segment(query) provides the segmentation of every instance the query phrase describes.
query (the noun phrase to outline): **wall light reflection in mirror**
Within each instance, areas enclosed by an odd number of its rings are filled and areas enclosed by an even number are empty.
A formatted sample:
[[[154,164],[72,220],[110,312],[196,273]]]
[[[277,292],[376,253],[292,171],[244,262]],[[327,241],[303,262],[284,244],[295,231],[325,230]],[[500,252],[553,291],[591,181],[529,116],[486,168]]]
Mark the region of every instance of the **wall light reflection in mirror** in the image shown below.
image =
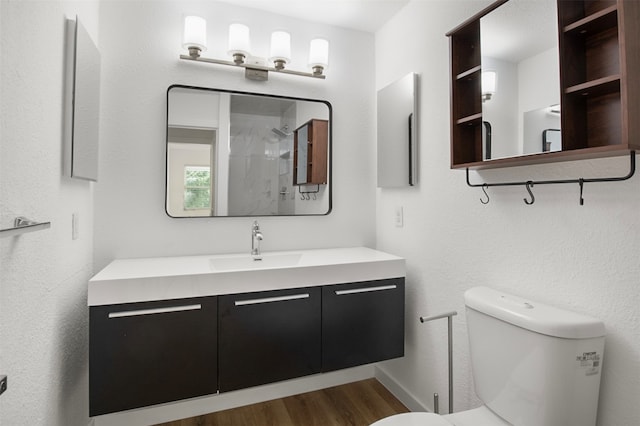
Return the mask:
[[[291,36],[288,32],[280,30],[273,32],[271,36],[270,53],[268,60],[262,57],[256,56],[251,53],[250,30],[246,25],[238,23],[231,24],[229,28],[228,49],[228,54],[232,57],[232,61],[202,57],[200,53],[206,50],[206,22],[203,18],[196,16],[186,16],[184,24],[183,40],[182,47],[188,50],[189,55],[180,55],[181,59],[205,62],[221,65],[239,66],[245,68],[245,77],[253,80],[264,81],[268,80],[268,72],[273,71],[287,74],[325,79],[324,72],[328,65],[329,43],[326,39],[317,38],[310,41],[310,45],[308,66],[312,69],[312,72],[304,72],[286,69],[287,64],[291,63]],[[268,63],[272,64],[272,66],[263,65]]]
[[[482,102],[489,101],[496,92],[497,84],[497,73],[494,71],[483,71],[481,75],[482,93]]]

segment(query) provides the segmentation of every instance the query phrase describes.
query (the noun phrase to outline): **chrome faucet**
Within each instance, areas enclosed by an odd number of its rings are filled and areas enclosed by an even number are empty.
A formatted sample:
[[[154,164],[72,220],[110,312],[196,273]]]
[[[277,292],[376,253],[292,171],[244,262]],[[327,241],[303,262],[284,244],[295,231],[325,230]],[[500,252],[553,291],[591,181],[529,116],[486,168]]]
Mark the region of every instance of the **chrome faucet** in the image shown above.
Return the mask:
[[[261,233],[259,225],[257,219],[252,226],[252,242],[251,255],[253,256],[253,260],[256,261],[262,260],[260,248],[260,243],[263,239],[263,234]]]

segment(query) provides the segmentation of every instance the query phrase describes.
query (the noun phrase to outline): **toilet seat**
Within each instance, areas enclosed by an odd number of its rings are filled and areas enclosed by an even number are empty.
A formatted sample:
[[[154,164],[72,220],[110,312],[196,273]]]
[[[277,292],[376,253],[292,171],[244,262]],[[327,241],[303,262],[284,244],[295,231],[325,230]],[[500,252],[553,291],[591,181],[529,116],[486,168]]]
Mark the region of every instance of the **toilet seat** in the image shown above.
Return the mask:
[[[452,426],[452,423],[448,422],[441,416],[436,414],[424,412],[413,412],[409,413],[404,413],[391,416],[380,420],[370,425],[371,426]]]
[[[488,407],[482,406],[473,409],[442,416],[437,414],[424,412],[413,412],[394,415],[380,420],[369,426],[513,426],[493,413]]]

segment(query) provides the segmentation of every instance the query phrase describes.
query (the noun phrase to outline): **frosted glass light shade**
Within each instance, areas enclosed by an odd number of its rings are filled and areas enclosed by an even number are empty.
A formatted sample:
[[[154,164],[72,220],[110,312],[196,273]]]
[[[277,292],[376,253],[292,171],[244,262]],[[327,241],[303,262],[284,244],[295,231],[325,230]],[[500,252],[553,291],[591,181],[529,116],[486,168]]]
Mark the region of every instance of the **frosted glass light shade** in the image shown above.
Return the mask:
[[[488,94],[491,95],[495,94],[497,85],[497,75],[495,71],[485,71],[481,73],[482,94],[484,95]]]
[[[241,24],[230,24],[229,30],[228,53],[231,55],[241,55],[248,56],[250,51],[250,32],[249,28],[245,25]]]
[[[186,16],[185,18],[183,38],[183,47],[190,50],[194,48],[204,51],[206,48],[206,19],[196,16]]]
[[[310,41],[309,62],[309,66],[314,67],[319,67],[326,68],[328,65],[328,58],[329,44],[327,40],[323,39],[314,39]]]
[[[275,63],[279,62],[283,65],[290,62],[291,54],[290,38],[290,34],[284,31],[276,31],[272,33],[271,37],[270,56],[269,60]],[[277,63],[275,68],[278,68]]]

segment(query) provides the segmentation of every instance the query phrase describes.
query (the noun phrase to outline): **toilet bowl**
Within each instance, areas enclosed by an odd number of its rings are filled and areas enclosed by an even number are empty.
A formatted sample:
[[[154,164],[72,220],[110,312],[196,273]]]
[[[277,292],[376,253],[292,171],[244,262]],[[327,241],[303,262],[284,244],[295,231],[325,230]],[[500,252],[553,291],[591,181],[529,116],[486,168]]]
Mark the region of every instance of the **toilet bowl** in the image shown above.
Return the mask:
[[[478,408],[442,416],[431,413],[405,413],[385,418],[372,424],[378,426],[510,426],[595,426],[604,346],[605,325],[596,318],[560,309],[484,287],[475,287],[465,292],[465,299],[471,366],[476,394],[484,404]]]
[[[513,426],[506,422],[493,413],[486,406],[481,407],[452,414],[442,416],[437,414],[422,412],[405,413],[391,416],[380,420],[370,426]]]

